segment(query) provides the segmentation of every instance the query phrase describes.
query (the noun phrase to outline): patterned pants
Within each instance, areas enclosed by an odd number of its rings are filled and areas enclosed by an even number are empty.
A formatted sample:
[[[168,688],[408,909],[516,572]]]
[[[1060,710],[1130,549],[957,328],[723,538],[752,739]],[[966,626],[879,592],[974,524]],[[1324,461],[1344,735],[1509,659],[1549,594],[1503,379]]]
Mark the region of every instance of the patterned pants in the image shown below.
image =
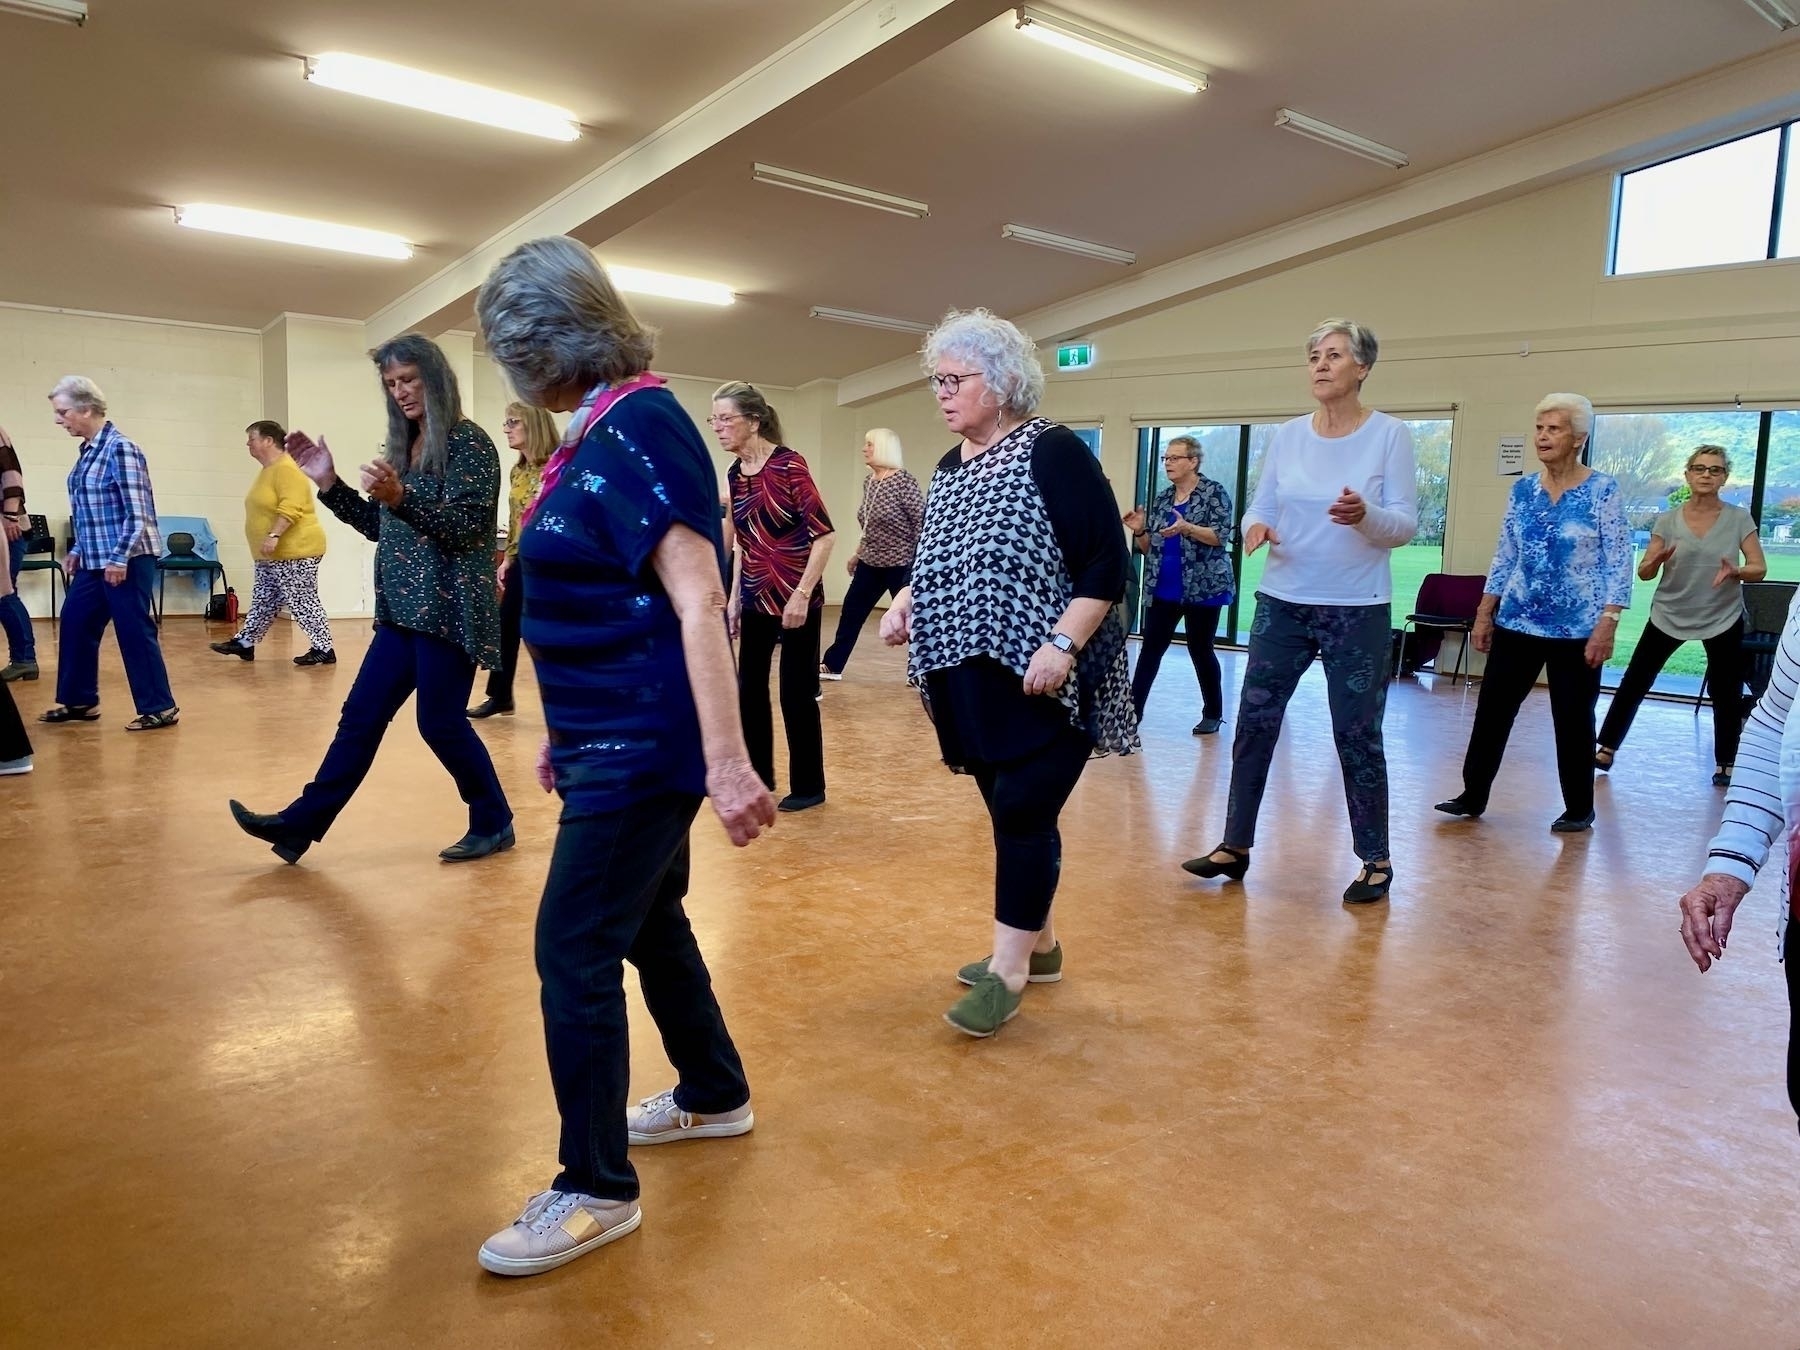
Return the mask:
[[[249,609],[234,640],[246,646],[255,646],[266,634],[284,602],[315,650],[332,651],[332,641],[326,613],[319,599],[317,581],[321,558],[311,557],[279,561],[259,560],[255,562],[253,590]]]
[[[1297,605],[1259,593],[1242,684],[1224,844],[1241,849],[1251,848],[1270,765],[1291,695],[1316,657],[1324,666],[1332,727],[1344,783],[1355,852],[1365,863],[1388,859],[1388,783],[1382,730],[1391,642],[1390,605],[1347,606]]]

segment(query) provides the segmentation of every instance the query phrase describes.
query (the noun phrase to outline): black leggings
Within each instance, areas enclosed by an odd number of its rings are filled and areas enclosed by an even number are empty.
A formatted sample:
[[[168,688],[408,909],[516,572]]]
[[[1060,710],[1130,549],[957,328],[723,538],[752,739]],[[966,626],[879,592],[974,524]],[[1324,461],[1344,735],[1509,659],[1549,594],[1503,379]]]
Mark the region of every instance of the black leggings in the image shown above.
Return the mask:
[[[1153,599],[1146,612],[1140,653],[1132,684],[1132,697],[1141,722],[1148,696],[1165,654],[1173,639],[1177,622],[1185,618],[1188,653],[1196,674],[1202,695],[1202,716],[1206,719],[1222,719],[1222,694],[1221,667],[1214,648],[1214,641],[1221,607],[1184,604],[1179,602]]]
[[[995,883],[995,917],[998,923],[1023,931],[1039,932],[1048,920],[1060,875],[1061,845],[1058,818],[1094,749],[1090,740],[1072,727],[1060,727],[1051,741],[1031,754],[1002,763],[972,761],[967,768],[978,784],[992,821],[996,854]]]
[[[883,567],[873,566],[859,560],[857,564],[844,600],[834,641],[822,658],[823,667],[835,674],[841,674],[875,605],[884,592],[893,597],[910,582],[910,565]]]
[[[1784,964],[1790,1005],[1790,1037],[1788,1049],[1788,1089],[1791,1107],[1800,1118],[1800,916],[1790,914],[1785,944]]]
[[[1532,691],[1539,673],[1546,671],[1559,777],[1566,815],[1577,819],[1592,814],[1594,799],[1594,712],[1600,688],[1601,670],[1587,664],[1585,638],[1551,639],[1495,626],[1463,768],[1463,800],[1477,811],[1485,811],[1517,714]]]
[[[1707,663],[1707,682],[1713,706],[1715,763],[1727,769],[1734,764],[1742,726],[1742,620],[1723,632],[1703,641]],[[1683,641],[1668,634],[1649,621],[1645,627],[1617,689],[1598,736],[1598,744],[1615,750],[1622,746],[1644,697],[1672,654],[1682,645]]]

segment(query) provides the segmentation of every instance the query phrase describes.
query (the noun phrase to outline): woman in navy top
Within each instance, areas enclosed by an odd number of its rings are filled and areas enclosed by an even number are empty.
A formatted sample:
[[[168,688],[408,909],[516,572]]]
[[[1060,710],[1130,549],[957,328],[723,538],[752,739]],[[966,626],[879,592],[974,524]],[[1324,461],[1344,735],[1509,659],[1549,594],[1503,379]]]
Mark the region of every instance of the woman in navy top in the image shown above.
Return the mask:
[[[479,1250],[480,1265],[499,1275],[529,1275],[553,1268],[636,1229],[638,1179],[627,1157],[628,1145],[741,1135],[753,1127],[749,1090],[683,906],[689,875],[688,831],[705,795],[734,843],[742,846],[775,820],[774,800],[750,764],[737,711],[736,683],[725,625],[718,481],[698,430],[648,367],[653,345],[585,247],[565,237],[523,244],[500,263],[479,292],[478,313],[487,349],[526,403],[574,415],[521,522],[522,634],[536,668],[549,733],[537,766],[540,783],[563,798],[559,829],[538,917],[536,943],[550,1072],[562,1122],[559,1175]],[[629,1047],[622,965],[630,959],[679,1081],[628,1114]]]
[[[1631,604],[1633,553],[1618,481],[1581,463],[1580,455],[1592,427],[1592,404],[1577,394],[1548,395],[1536,409],[1535,446],[1542,470],[1515,483],[1472,632],[1473,646],[1488,657],[1463,770],[1464,791],[1435,808],[1451,816],[1478,817],[1485,811],[1516,715],[1542,671],[1547,671],[1564,810],[1550,828],[1559,833],[1581,832],[1592,826],[1595,714],[1603,667],[1612,654],[1619,614]]]

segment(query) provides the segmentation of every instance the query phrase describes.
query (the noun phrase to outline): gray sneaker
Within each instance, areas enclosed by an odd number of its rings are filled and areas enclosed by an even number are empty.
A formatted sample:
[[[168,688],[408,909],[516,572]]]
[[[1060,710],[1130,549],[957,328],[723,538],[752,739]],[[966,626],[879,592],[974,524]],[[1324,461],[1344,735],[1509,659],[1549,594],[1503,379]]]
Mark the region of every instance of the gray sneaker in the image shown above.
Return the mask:
[[[634,1232],[641,1224],[641,1212],[636,1201],[610,1201],[583,1194],[548,1190],[532,1197],[516,1222],[485,1240],[478,1253],[479,1264],[491,1273],[508,1276],[528,1276],[554,1269],[598,1247]]]
[[[681,1140],[734,1137],[749,1133],[754,1128],[754,1114],[748,1102],[733,1111],[717,1114],[701,1114],[684,1111],[674,1102],[674,1088],[641,1100],[638,1107],[627,1115],[628,1140],[630,1145],[651,1145]]]
[[[35,681],[39,679],[39,668],[36,661],[15,661],[0,669],[0,682]]]
[[[1048,953],[1033,952],[1029,958],[1028,983],[1058,983],[1062,977],[1063,951],[1058,941]],[[989,969],[990,956],[960,968],[956,978],[964,985],[974,985]]]
[[[0,776],[13,776],[31,773],[34,767],[32,756],[28,755],[22,757],[9,760],[0,761]]]

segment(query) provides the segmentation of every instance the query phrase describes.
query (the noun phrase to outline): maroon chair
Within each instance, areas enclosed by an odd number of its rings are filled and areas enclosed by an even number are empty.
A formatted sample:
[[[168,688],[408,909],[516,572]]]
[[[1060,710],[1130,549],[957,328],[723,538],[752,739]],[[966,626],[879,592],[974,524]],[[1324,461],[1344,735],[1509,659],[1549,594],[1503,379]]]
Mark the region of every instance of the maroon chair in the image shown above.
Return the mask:
[[[1466,676],[1467,657],[1474,619],[1484,592],[1486,578],[1484,574],[1473,575],[1434,573],[1424,578],[1415,602],[1415,612],[1407,615],[1402,626],[1395,673],[1397,677],[1405,672],[1409,629],[1419,641],[1420,666],[1429,660],[1436,671],[1435,662],[1444,632],[1456,632],[1463,635],[1452,683]]]

